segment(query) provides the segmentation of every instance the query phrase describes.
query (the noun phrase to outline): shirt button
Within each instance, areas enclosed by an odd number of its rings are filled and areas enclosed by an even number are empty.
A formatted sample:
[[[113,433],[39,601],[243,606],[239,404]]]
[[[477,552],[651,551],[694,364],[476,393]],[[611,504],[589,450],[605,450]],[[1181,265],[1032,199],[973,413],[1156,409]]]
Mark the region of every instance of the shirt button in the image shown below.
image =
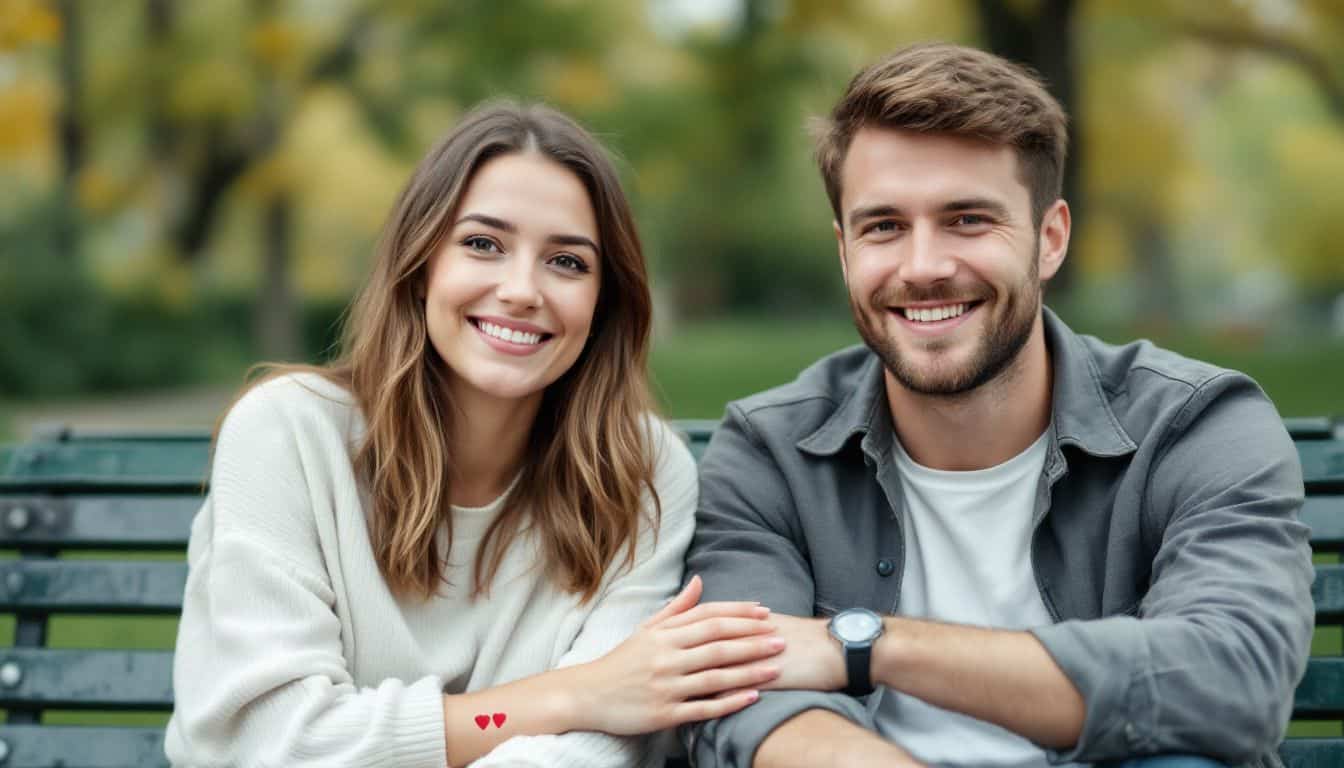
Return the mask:
[[[887,558],[881,558],[876,564],[876,570],[880,577],[889,577],[894,571],[894,564],[892,560]]]

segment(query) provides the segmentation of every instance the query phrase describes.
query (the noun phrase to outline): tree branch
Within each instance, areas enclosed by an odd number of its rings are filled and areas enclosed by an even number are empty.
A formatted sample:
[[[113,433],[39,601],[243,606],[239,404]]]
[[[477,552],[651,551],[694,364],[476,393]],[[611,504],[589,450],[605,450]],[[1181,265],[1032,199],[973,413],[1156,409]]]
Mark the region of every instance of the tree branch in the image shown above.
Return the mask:
[[[1179,27],[1192,37],[1220,47],[1255,51],[1278,58],[1297,67],[1313,81],[1326,100],[1328,108],[1337,120],[1344,122],[1344,80],[1337,76],[1328,58],[1300,42],[1279,34],[1265,30],[1191,22],[1186,22]]]

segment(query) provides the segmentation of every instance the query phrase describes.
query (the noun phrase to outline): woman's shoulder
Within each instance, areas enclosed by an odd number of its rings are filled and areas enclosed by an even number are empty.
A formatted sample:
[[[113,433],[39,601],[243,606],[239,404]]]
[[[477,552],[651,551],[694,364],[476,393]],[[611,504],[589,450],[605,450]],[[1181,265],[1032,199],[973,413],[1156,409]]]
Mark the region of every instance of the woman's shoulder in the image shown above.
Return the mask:
[[[230,433],[274,435],[278,429],[311,439],[337,434],[348,440],[360,422],[353,395],[344,387],[321,373],[314,371],[284,372],[253,386],[238,399],[226,414],[220,429],[221,438]]]
[[[646,413],[644,420],[649,448],[652,453],[652,461],[656,477],[667,474],[680,475],[695,474],[696,469],[695,461],[684,436],[665,420],[654,413]]]

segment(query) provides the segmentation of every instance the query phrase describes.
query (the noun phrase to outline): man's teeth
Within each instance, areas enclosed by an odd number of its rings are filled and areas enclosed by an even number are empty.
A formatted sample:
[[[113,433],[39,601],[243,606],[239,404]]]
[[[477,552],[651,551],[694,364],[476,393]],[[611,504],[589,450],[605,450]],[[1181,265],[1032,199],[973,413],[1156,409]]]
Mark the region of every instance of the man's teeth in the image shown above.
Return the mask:
[[[905,308],[901,311],[907,319],[919,322],[934,322],[959,316],[966,312],[969,306],[968,302],[931,308]]]
[[[487,334],[496,338],[514,343],[532,345],[539,344],[542,338],[540,334],[523,332],[506,328],[481,320],[477,325]]]

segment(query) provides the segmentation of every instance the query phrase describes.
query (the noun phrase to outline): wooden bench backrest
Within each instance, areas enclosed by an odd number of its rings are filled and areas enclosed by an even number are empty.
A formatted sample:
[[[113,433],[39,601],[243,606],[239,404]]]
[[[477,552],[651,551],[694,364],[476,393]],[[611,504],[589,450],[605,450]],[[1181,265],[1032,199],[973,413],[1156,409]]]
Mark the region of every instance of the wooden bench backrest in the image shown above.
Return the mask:
[[[0,766],[7,768],[167,766],[162,750],[162,724],[172,706],[171,669],[172,620],[179,612],[187,572],[183,557],[192,519],[200,505],[209,446],[206,435],[99,436],[63,434],[0,448],[0,548],[14,554],[0,562],[0,616],[12,616],[13,643],[0,649],[0,707],[8,713],[0,731]],[[1344,567],[1337,563],[1344,546],[1344,429],[1324,419],[1288,420],[1303,462],[1308,496],[1303,512],[1319,562],[1313,592],[1318,614],[1317,653],[1296,693],[1295,718],[1316,723],[1329,736],[1287,740],[1280,752],[1293,768],[1323,768],[1344,765],[1344,735],[1337,720],[1344,719],[1344,672],[1339,625],[1344,622]],[[59,621],[80,628],[74,616],[167,617],[152,633],[154,647],[137,647],[134,632],[117,647],[61,647],[91,636],[88,630],[67,632],[69,639],[57,638]],[[714,426],[712,421],[677,421],[699,459]]]

